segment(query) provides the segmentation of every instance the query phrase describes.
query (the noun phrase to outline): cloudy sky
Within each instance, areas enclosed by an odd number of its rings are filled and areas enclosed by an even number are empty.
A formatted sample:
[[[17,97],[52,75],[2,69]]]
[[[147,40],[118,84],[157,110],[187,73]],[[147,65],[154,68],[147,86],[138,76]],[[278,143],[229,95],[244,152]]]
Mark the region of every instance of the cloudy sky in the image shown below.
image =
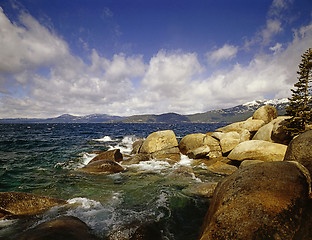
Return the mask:
[[[75,115],[84,115],[96,113],[125,116],[139,114],[173,112],[187,114],[234,106],[252,100],[290,97],[290,90],[297,79],[297,70],[303,53],[312,46],[312,0],[132,0],[0,0],[0,118],[23,117],[52,117],[67,113]]]

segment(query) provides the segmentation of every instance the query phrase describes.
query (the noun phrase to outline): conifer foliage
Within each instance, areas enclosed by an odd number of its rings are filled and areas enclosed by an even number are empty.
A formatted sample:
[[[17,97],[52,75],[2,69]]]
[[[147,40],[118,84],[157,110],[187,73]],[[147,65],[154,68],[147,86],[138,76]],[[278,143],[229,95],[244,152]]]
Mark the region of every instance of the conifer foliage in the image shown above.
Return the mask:
[[[301,56],[302,58],[301,62],[299,65],[299,71],[297,72],[298,76],[298,82],[294,84],[294,89],[291,89],[292,93],[292,97],[289,100],[289,105],[286,109],[286,114],[292,117],[287,120],[286,131],[292,136],[294,136],[305,131],[308,125],[312,124],[312,88],[311,84],[312,80],[312,49],[310,48]]]

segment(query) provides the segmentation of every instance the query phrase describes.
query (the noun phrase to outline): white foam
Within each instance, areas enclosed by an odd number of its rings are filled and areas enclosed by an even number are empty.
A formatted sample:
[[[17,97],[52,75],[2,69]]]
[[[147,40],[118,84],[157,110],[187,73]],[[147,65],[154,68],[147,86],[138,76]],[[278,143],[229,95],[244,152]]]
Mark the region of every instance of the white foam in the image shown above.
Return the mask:
[[[92,139],[95,141],[104,142],[110,142],[119,141],[117,139],[113,139],[109,136],[105,136],[102,138],[96,139]]]
[[[187,166],[191,166],[193,162],[193,159],[190,159],[188,156],[181,154],[181,160],[177,163],[174,165],[178,164],[177,165]]]
[[[168,162],[164,161],[154,160],[155,159],[147,161],[142,161],[137,164],[128,165],[127,167],[130,168],[134,168],[145,171],[152,171],[159,172],[160,170],[164,170],[170,168],[171,166]]]
[[[68,203],[71,204],[76,204],[80,206],[81,208],[86,209],[101,207],[102,206],[101,203],[94,200],[89,199],[80,197],[76,197],[78,198],[75,198],[67,200]]]
[[[17,220],[13,220],[3,219],[4,220],[0,220],[0,228],[9,226],[15,223]]]
[[[114,146],[109,146],[109,150],[118,149],[120,149],[121,153],[124,154],[130,154],[132,150],[132,146],[133,144],[138,138],[134,136],[125,136],[122,140],[121,142]]]

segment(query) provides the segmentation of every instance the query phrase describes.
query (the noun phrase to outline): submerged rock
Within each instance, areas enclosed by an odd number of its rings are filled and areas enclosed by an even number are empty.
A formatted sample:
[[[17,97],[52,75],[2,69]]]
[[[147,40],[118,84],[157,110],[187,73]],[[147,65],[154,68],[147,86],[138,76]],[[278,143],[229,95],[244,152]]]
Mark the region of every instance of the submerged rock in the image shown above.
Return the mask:
[[[90,173],[103,173],[107,174],[116,173],[124,171],[124,168],[120,165],[114,161],[110,160],[99,160],[88,164],[84,167],[77,170],[78,171],[80,171]]]
[[[90,228],[83,222],[79,219],[75,217],[69,216],[64,216],[53,220],[40,224],[34,228],[26,231],[17,238],[16,240],[57,240],[96,240],[96,237],[90,233]]]
[[[0,192],[0,217],[14,216],[31,215],[39,213],[47,210],[55,206],[66,204],[66,201],[58,199],[42,196],[27,193],[19,192]]]
[[[89,163],[89,164],[96,161],[101,160],[110,160],[114,161],[119,162],[123,160],[123,156],[120,151],[120,149],[112,149],[114,150],[110,150],[102,152],[91,160]]]
[[[303,213],[307,207],[310,183],[304,172],[300,171],[303,167],[293,162],[267,162],[250,165],[238,170],[230,176],[221,181],[215,191],[201,231],[201,240],[230,239],[242,239],[246,240],[265,239],[279,239],[288,240],[292,239],[300,227],[303,219]]]
[[[182,192],[188,195],[192,195],[199,196],[203,197],[210,198],[212,197],[215,190],[218,184],[217,182],[203,182],[205,183],[200,183],[193,185],[190,186],[182,190]]]
[[[240,161],[247,160],[251,160],[274,161],[282,161],[284,158],[286,152],[287,146],[282,144],[274,143],[269,142],[260,140],[249,140],[251,141],[246,141],[241,143],[234,148],[230,153],[228,156],[229,159],[234,160]]]

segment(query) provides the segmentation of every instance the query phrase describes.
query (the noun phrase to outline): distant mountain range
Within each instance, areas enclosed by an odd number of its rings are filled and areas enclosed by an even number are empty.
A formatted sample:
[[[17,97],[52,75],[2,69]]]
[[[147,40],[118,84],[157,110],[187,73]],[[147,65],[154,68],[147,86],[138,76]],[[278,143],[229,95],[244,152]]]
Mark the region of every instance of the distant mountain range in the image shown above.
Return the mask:
[[[58,117],[45,119],[31,118],[22,118],[0,119],[0,123],[95,123],[112,122],[135,123],[198,123],[221,122],[232,122],[244,120],[252,116],[255,110],[262,106],[269,104],[277,108],[279,115],[285,115],[285,108],[288,104],[288,98],[282,98],[284,99],[264,100],[258,100],[239,105],[231,108],[207,111],[207,112],[188,115],[182,115],[175,113],[168,113],[157,115],[153,114],[145,115],[135,115],[128,117],[113,116],[105,114],[95,114],[84,116],[76,116],[65,114]]]

